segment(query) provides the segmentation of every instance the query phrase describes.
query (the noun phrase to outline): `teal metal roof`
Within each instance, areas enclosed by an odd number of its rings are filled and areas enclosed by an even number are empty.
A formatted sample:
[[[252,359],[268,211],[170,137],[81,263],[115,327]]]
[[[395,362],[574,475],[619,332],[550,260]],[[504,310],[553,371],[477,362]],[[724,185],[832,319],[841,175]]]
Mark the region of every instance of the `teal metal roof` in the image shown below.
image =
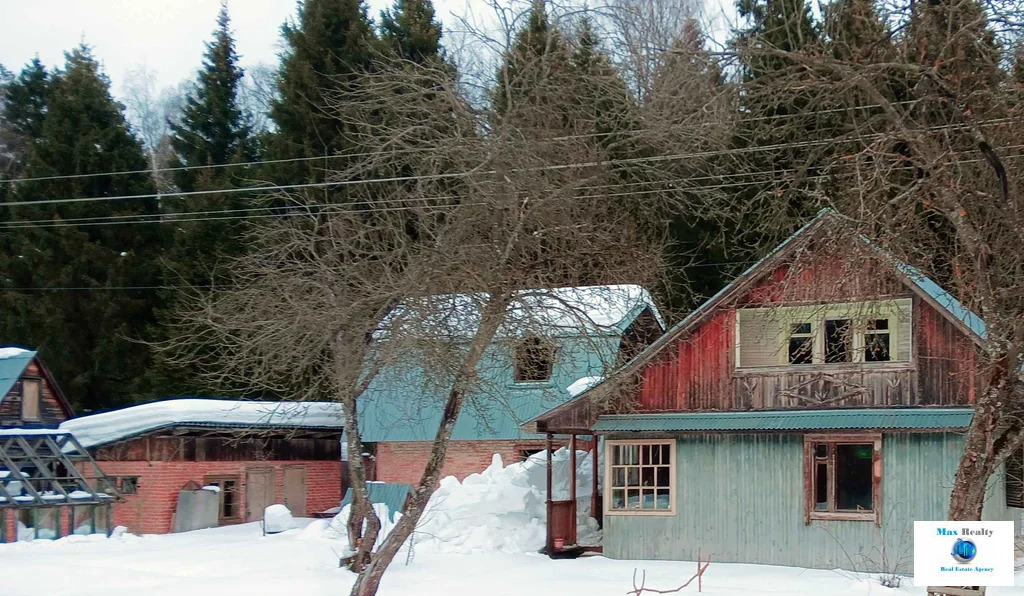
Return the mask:
[[[401,512],[404,506],[406,498],[411,490],[411,485],[407,484],[375,482],[368,482],[366,486],[371,503],[382,503],[388,506],[390,521],[394,521],[395,514]],[[342,509],[351,503],[352,499],[352,488],[347,489],[341,504]]]
[[[19,353],[0,358],[0,401],[2,401],[7,394],[18,380],[24,370],[36,355],[36,351],[24,351]]]
[[[966,408],[946,409],[920,408],[916,409],[857,409],[715,412],[614,415],[601,415],[593,428],[597,432],[610,432],[629,431],[633,432],[768,431],[883,429],[945,429],[968,428],[974,411]]]

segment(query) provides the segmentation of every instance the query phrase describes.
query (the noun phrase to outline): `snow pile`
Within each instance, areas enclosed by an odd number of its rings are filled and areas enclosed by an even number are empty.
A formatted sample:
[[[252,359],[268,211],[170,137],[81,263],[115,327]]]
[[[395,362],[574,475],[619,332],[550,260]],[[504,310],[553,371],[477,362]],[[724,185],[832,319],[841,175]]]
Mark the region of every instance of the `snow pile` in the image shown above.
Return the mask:
[[[340,404],[331,402],[281,402],[199,399],[172,399],[129,407],[114,411],[72,419],[60,424],[60,431],[72,433],[84,447],[89,448],[178,424],[205,424],[219,426],[236,426],[250,428],[291,427],[309,427],[341,430],[343,417]]]
[[[541,452],[520,463],[504,466],[501,457],[495,454],[489,467],[481,473],[469,475],[462,483],[452,476],[443,479],[431,498],[413,536],[414,549],[448,553],[496,552],[509,553],[535,552],[544,547],[546,532],[546,453]],[[577,451],[577,505],[578,543],[583,544],[599,544],[600,534],[596,520],[589,518],[592,480],[592,462],[589,452]],[[569,495],[569,452],[563,448],[553,454],[553,496],[555,500],[566,500]],[[349,509],[347,505],[331,522],[323,534],[330,538],[345,538]],[[375,509],[385,526],[380,536],[385,535],[394,525],[388,521],[387,506],[376,504]]]
[[[266,507],[264,514],[264,529],[267,534],[272,534],[295,528],[296,525],[289,509],[284,504],[274,504]]]

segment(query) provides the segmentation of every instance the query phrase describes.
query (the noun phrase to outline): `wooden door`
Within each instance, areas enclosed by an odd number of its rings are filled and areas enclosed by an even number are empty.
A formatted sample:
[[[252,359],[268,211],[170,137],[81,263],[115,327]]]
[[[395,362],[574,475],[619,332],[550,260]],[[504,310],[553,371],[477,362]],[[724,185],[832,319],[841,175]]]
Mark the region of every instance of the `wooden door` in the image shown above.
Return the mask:
[[[263,520],[264,509],[274,503],[274,468],[247,468],[246,473],[246,485],[245,489],[246,501],[246,522]]]
[[[306,470],[305,466],[285,466],[283,473],[283,493],[284,503],[295,517],[305,517],[307,512],[306,509]]]

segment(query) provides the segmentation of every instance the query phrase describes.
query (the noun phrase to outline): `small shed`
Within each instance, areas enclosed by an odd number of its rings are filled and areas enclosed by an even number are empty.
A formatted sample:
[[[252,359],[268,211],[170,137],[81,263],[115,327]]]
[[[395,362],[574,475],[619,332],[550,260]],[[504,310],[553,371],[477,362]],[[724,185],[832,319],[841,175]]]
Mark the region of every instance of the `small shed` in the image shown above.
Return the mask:
[[[190,398],[159,401],[70,420],[62,424],[60,429],[72,433],[91,454],[119,489],[122,499],[114,508],[115,522],[134,533],[169,533],[174,527],[181,488],[191,481],[202,487],[215,487],[218,506],[215,526],[260,521],[267,506],[277,503],[284,504],[299,518],[339,505],[341,498],[342,468],[340,438],[344,426],[341,405],[333,402],[280,402]]]
[[[0,429],[0,542],[27,541],[38,539],[53,539],[72,534],[110,533],[113,505],[118,499],[118,493],[96,463],[70,433],[48,429]]]

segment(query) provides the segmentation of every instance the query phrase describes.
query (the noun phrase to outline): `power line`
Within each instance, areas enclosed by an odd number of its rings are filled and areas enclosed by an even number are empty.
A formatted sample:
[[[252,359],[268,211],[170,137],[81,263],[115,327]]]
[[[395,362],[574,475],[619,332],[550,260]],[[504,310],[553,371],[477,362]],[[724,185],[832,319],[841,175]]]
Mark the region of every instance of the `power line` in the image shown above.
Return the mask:
[[[443,147],[430,146],[422,147],[351,153],[340,153],[327,155],[252,161],[248,162],[227,163],[130,170],[123,170],[94,173],[42,176],[4,180],[0,180],[0,184],[12,184],[28,182],[60,180],[69,180],[108,176],[151,174],[182,171],[260,166],[273,164],[321,161],[388,154],[396,154],[438,151]],[[866,105],[768,116],[741,118],[730,122],[741,123],[811,116],[849,111],[882,108],[881,104]],[[541,141],[557,141],[618,135],[629,136],[651,131],[654,129],[637,129],[632,130],[557,136],[537,139]],[[907,100],[890,104],[894,106],[910,105],[922,100]],[[719,123],[700,123],[695,128],[715,125]]]
[[[0,203],[0,207],[77,203],[170,198],[251,192],[292,190],[306,188],[340,187],[357,185],[462,178],[477,175],[498,175],[498,170],[476,171],[344,180],[256,187],[130,195],[120,195],[105,197],[82,197],[66,199],[47,199]],[[870,140],[883,137],[884,133],[869,134],[845,138],[836,138],[707,151],[694,153],[671,154],[667,155],[557,164],[509,170],[508,173],[555,171],[565,169],[641,163],[653,163],[683,159],[711,157],[842,143]],[[928,131],[950,130],[969,127],[965,125],[942,125],[921,130]],[[986,125],[1011,122],[1011,117],[980,122],[979,125]]]
[[[0,225],[0,230],[108,225],[217,221],[245,219],[260,219],[283,216],[277,213],[261,215],[251,213],[255,211],[276,211],[279,207],[253,207],[247,208],[175,213],[129,214],[75,218],[57,220],[47,219],[8,222]],[[769,178],[717,184],[698,184],[665,189],[664,185],[687,184],[695,181],[724,179],[740,177],[778,176],[796,172],[795,168],[702,176],[655,181],[644,181],[578,187],[577,190],[616,189],[633,186],[662,185],[661,189],[589,194],[564,197],[568,199],[580,200],[711,190],[752,186],[772,182]],[[408,211],[420,209],[444,209],[473,206],[484,206],[486,202],[443,204],[431,204],[438,201],[458,199],[457,195],[432,197],[413,197],[398,199],[380,199],[372,201],[358,201],[344,204],[332,203],[297,204],[283,209],[299,210],[290,212],[294,216],[305,215]],[[820,180],[830,178],[825,174],[805,176],[804,180]],[[982,159],[968,159],[947,163],[978,163]],[[224,215],[241,214],[237,216],[211,217],[195,217],[203,215]],[[1004,149],[1020,149],[1023,145],[1013,145]],[[1024,157],[1020,155],[1009,155],[1005,159]],[[400,207],[380,207],[397,203]],[[896,169],[907,170],[914,169],[908,166]]]

